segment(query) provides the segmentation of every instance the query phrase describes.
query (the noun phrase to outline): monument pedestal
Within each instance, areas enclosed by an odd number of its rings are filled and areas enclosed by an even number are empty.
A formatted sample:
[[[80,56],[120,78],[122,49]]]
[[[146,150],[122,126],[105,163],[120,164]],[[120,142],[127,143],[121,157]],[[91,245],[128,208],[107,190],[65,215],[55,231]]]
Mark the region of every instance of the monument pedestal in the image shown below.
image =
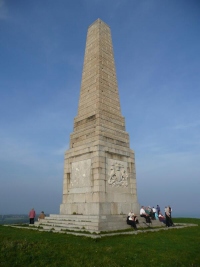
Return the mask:
[[[102,216],[94,215],[89,216],[85,215],[58,215],[50,214],[50,216],[38,222],[35,223],[35,226],[39,226],[43,227],[44,230],[49,230],[53,229],[57,231],[79,231],[83,232],[87,231],[93,233],[99,233],[102,231],[112,231],[122,229],[128,229],[131,227],[130,226],[126,224],[126,215],[106,215]]]
[[[129,229],[131,230],[131,226],[127,225],[126,221],[127,215],[101,215],[103,216],[93,215],[89,216],[85,215],[58,215],[50,214],[50,216],[40,220],[39,222],[35,222],[34,226],[37,226],[41,228],[45,231],[54,231],[64,233],[70,231],[70,233],[82,232],[83,234],[86,232],[95,233],[99,234],[102,231],[113,231]],[[136,225],[138,229],[144,228],[155,227],[166,227],[166,225],[158,220],[153,220],[151,225],[147,224],[145,218],[139,217],[138,215],[139,224]]]
[[[63,196],[63,202],[60,207],[60,214],[105,215],[113,215],[128,214],[131,209],[137,214],[139,211],[139,205],[137,201],[137,196],[136,187],[134,155],[133,151],[129,148],[125,147],[122,148],[116,145],[103,141],[93,142],[93,146],[88,147],[87,145],[78,149],[73,148],[66,152],[65,165],[65,174]]]

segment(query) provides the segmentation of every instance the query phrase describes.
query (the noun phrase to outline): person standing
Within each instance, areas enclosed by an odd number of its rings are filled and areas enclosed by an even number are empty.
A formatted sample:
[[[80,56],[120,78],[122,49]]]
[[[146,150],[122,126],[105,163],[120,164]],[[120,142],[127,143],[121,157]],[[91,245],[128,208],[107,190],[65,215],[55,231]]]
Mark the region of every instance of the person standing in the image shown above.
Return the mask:
[[[160,206],[158,204],[156,208],[157,209],[157,213],[159,216],[160,210]]]
[[[34,224],[34,219],[36,214],[34,208],[32,208],[29,213],[30,224]]]
[[[168,209],[169,209],[170,218],[169,222],[170,220],[170,226],[174,226],[172,219],[171,212],[172,214],[172,209],[169,205]]]
[[[168,206],[166,209],[166,213],[165,211],[166,215],[166,225],[167,227],[174,226],[173,222],[171,218],[171,210],[169,209],[172,209]]]

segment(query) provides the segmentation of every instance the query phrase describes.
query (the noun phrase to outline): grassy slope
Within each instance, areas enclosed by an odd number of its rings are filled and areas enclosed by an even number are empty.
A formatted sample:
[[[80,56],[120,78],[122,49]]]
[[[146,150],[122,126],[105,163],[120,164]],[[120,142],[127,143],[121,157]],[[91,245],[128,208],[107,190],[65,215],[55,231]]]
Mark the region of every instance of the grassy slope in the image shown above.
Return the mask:
[[[184,266],[200,266],[200,219],[182,219],[174,219],[174,222],[180,222],[197,223],[199,227],[192,227],[181,229],[173,229],[168,231],[150,232],[128,236],[120,236],[106,237],[96,240],[84,237],[79,237],[63,234],[42,232],[25,229],[20,230],[15,228],[0,226],[0,266],[6,267],[15,266],[45,266],[43,267],[52,266],[83,266],[99,266],[103,267],[114,266],[164,266],[171,267],[175,266],[179,267]]]

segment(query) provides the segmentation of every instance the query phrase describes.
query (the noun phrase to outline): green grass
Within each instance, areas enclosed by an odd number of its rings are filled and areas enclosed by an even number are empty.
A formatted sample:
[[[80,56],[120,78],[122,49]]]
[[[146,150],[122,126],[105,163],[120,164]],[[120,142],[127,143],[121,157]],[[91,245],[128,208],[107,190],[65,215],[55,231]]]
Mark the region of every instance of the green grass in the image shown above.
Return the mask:
[[[134,266],[154,266],[171,267],[175,266],[180,267],[200,266],[200,219],[178,218],[173,222],[190,223],[196,223],[199,227],[189,227],[181,229],[173,229],[166,231],[162,230],[157,232],[148,232],[135,235],[122,235],[102,238],[94,240],[86,237],[79,237],[71,235],[48,232],[41,232],[28,229],[22,229],[0,226],[0,266],[3,267],[17,266],[21,267],[28,266],[42,266],[46,267],[51,266],[62,267],[67,266],[71,267],[76,266],[82,267],[89,266],[103,267]]]

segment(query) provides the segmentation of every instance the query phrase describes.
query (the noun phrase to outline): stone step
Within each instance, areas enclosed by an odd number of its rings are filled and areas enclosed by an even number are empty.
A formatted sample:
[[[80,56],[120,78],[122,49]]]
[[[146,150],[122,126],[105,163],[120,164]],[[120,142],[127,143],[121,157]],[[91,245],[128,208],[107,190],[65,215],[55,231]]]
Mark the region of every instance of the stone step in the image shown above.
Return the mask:
[[[68,220],[72,219],[70,220],[87,220],[91,221],[92,219],[92,221],[96,219],[97,221],[99,218],[100,217],[104,217],[106,216],[91,215],[92,216],[88,215],[65,215],[51,214],[47,217],[44,218],[52,218],[61,219],[65,220],[64,219]]]
[[[98,221],[78,221],[72,220],[74,221],[70,220],[61,220],[51,219],[47,218],[47,219],[40,220],[41,224],[43,222],[47,222],[53,224],[55,224],[59,222],[60,224],[71,225],[75,224],[76,225],[97,225],[98,223]]]
[[[93,229],[92,228],[91,226],[88,230],[87,227],[78,227],[74,225],[74,226],[57,225],[45,224],[41,224],[38,226],[44,230],[49,230],[64,231],[78,231],[85,232],[83,231],[93,232],[97,232],[97,228]]]
[[[84,229],[90,231],[96,231],[98,229],[98,225],[94,225],[90,224],[89,225],[83,224],[82,225],[78,224],[71,224],[61,223],[58,221],[54,221],[54,223],[46,221],[42,221],[44,222],[37,222],[36,221],[35,226],[46,228],[46,227],[49,228],[53,228],[57,227],[61,229],[78,230]]]
[[[166,225],[158,220],[150,220],[153,222],[149,224],[150,223],[146,223],[146,219],[143,217],[138,217],[139,224],[137,224],[138,229],[139,228],[148,227],[161,227],[166,226]]]
[[[58,216],[48,216],[50,217],[45,217],[45,220],[54,221],[54,220],[58,221],[69,222],[87,222],[85,223],[94,222],[99,222],[99,217],[95,217],[91,218],[93,217],[90,218],[85,216],[86,217],[73,217],[67,216],[63,217],[62,215],[62,217]]]

